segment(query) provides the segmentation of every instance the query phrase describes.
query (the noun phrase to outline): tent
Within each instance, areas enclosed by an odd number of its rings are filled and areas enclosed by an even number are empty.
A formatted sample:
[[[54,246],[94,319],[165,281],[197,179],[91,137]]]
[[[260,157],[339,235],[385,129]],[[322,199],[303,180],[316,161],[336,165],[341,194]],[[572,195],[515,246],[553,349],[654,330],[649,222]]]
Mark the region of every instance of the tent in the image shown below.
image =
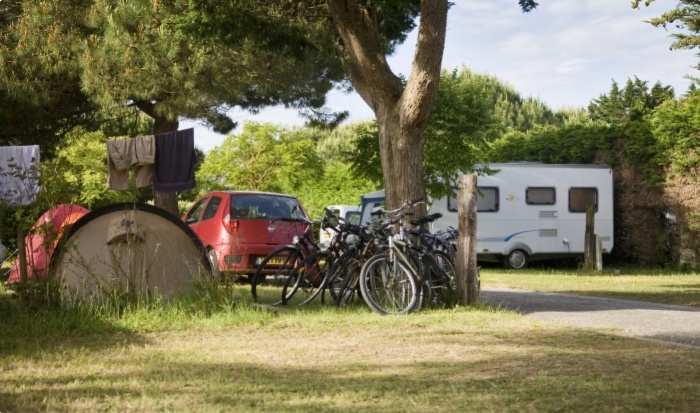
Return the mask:
[[[78,205],[66,204],[59,204],[44,213],[30,230],[25,238],[25,247],[27,263],[27,280],[45,279],[48,272],[48,265],[52,259],[55,248],[66,227],[74,223],[90,211]],[[11,269],[7,284],[17,283],[21,281],[20,266],[20,260],[16,259]]]
[[[121,203],[107,206],[88,213],[75,223],[61,240],[60,253],[55,256],[53,266],[56,275],[64,285],[63,295],[69,302],[80,301],[95,303],[120,294],[158,294],[166,299],[180,292],[187,292],[193,285],[194,280],[211,274],[211,268],[203,245],[195,233],[177,217],[162,209],[150,205],[137,203]]]
[[[366,194],[361,197],[361,218],[360,222],[363,226],[372,221],[371,213],[374,209],[374,208],[383,206],[385,199],[385,193],[384,189],[378,191]]]

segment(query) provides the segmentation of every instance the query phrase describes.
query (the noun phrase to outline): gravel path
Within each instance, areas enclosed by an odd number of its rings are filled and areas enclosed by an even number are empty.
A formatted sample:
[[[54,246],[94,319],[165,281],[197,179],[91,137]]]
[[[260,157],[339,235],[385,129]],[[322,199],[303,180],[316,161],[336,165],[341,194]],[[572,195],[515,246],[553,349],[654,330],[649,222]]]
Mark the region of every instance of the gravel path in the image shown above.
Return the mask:
[[[487,304],[508,308],[519,312],[526,316],[557,323],[592,329],[607,333],[666,343],[700,348],[700,308],[625,300],[603,298],[565,294],[548,293],[502,288],[482,288],[480,300]]]

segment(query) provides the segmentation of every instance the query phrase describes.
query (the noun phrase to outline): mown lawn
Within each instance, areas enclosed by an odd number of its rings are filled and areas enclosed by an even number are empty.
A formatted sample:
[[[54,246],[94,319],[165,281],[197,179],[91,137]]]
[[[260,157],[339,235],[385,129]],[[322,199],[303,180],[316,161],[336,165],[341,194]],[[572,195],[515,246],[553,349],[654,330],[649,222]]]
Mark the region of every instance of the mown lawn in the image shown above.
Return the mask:
[[[576,294],[681,305],[700,307],[700,272],[685,273],[655,270],[651,271],[638,269],[608,270],[595,274],[572,270],[567,271],[555,270],[540,270],[508,271],[491,268],[481,269],[481,278],[485,286],[514,288],[547,292]]]
[[[162,411],[407,412],[697,412],[700,405],[700,350],[647,342],[546,323],[503,310],[480,306],[447,310],[431,310],[405,316],[389,317],[376,315],[360,303],[342,309],[314,304],[301,310],[270,311],[249,305],[244,286],[204,291],[197,296],[169,303],[137,304],[119,309],[62,309],[22,303],[0,286],[0,412]],[[515,273],[482,271],[482,284],[538,289],[557,288],[574,293],[578,288],[572,280],[582,280],[581,291],[593,292],[594,285],[609,284],[603,291],[617,291],[636,296],[619,275],[616,279],[595,276],[597,283],[577,274]],[[657,277],[658,287],[636,288],[648,296],[671,296],[669,290],[697,289],[700,278],[691,274],[684,288],[674,280],[675,275],[633,275],[629,277]]]

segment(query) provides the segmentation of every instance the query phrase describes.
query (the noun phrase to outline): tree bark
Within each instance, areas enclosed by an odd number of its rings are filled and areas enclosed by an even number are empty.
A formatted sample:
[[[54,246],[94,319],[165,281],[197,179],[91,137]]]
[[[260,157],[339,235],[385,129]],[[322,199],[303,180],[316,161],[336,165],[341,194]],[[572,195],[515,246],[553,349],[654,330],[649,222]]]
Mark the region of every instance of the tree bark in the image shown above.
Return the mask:
[[[344,68],[357,92],[374,112],[377,118],[379,141],[387,208],[395,209],[406,201],[425,196],[423,157],[424,141],[422,137],[437,93],[445,38],[448,4],[447,0],[422,1],[417,44],[411,71],[405,88],[401,85],[401,80],[391,71],[381,46],[375,11],[368,2],[356,0],[328,0],[327,4],[332,18],[336,25],[343,42],[344,54],[341,58]],[[426,211],[423,205],[420,212]]]

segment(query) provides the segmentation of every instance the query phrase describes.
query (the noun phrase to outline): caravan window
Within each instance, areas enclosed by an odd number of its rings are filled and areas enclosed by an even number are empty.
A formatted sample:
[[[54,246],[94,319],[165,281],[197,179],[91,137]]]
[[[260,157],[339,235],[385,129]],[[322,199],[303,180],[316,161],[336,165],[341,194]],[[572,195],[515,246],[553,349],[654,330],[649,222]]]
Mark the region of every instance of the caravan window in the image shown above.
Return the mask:
[[[551,187],[528,187],[526,190],[526,203],[529,205],[555,205],[556,195],[555,188]]]
[[[592,203],[595,207],[595,211],[598,212],[598,203],[597,188],[571,188],[569,191],[569,212],[578,212],[585,213],[588,205]]]
[[[497,212],[499,209],[498,199],[499,201],[499,191],[497,187],[477,187],[477,212]],[[456,197],[448,197],[448,210],[452,212],[458,212],[458,207]]]

